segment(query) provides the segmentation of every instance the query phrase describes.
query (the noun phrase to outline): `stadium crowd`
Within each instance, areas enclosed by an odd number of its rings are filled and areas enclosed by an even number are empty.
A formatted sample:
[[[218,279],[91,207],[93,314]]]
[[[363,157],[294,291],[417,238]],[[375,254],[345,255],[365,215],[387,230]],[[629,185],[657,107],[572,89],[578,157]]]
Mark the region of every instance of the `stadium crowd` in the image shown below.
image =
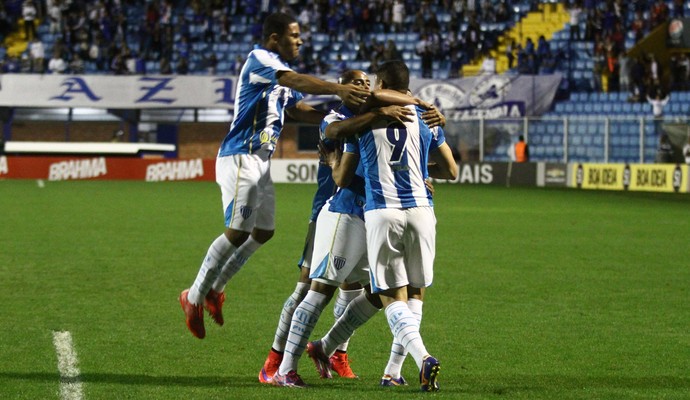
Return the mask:
[[[0,71],[33,73],[186,74],[236,74],[244,63],[245,48],[232,54],[215,52],[213,44],[258,42],[262,17],[277,10],[292,15],[301,23],[304,42],[300,58],[294,63],[297,71],[317,74],[340,73],[355,61],[364,62],[371,73],[381,61],[395,59],[418,60],[421,68],[417,71],[421,77],[459,77],[461,66],[495,49],[501,33],[511,27],[523,12],[537,9],[541,1],[533,0],[282,0],[260,1],[236,0],[7,0],[0,7],[0,41],[14,33],[27,42],[26,51],[15,55],[0,45]],[[671,18],[683,17],[687,6],[685,0],[565,0],[570,16],[569,42],[591,42],[592,77],[588,90],[631,91],[631,98],[642,101],[658,87],[659,66],[651,54],[637,60],[626,57],[625,39],[629,32],[638,41],[657,26]],[[528,38],[524,47],[514,42],[507,45],[507,55],[512,71],[524,74],[547,74],[570,69],[573,56],[570,46],[554,45],[543,37]],[[688,88],[689,58],[681,56],[671,60],[675,88]],[[381,34],[410,34],[415,46],[402,49],[399,40],[381,39]],[[437,69],[448,71],[447,75],[434,74]],[[316,42],[317,34],[326,42]]]

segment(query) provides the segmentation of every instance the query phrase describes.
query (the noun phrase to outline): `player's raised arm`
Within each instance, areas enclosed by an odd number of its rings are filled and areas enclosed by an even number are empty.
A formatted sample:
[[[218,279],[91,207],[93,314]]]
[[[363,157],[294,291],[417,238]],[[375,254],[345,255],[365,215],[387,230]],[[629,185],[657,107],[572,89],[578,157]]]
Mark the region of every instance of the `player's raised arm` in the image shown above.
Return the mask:
[[[333,82],[329,82],[313,76],[292,71],[279,71],[277,74],[279,84],[303,93],[318,95],[323,94],[333,94],[338,96],[345,102],[360,105],[364,103],[366,99],[370,94],[368,90],[359,86],[352,84],[341,84]]]
[[[399,91],[387,89],[376,89],[361,108],[361,112],[365,112],[377,107],[381,107],[391,105],[397,105],[401,106],[410,105],[415,105],[427,110],[421,116],[423,121],[430,127],[441,126],[445,126],[446,120],[442,113],[432,104],[415,97],[409,92],[406,94]]]

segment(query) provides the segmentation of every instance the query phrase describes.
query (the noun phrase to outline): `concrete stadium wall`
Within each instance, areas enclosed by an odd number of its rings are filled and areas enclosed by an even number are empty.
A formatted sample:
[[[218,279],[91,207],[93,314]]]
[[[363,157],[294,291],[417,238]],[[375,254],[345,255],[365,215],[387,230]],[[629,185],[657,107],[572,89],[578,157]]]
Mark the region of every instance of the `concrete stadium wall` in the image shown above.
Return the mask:
[[[53,121],[49,122],[13,122],[11,134],[11,141],[63,141],[78,142],[82,141],[105,142],[111,141],[114,132],[120,129],[125,131],[125,140],[129,139],[129,132],[126,124],[122,124],[118,122],[66,122]],[[183,159],[194,158],[210,159],[215,158],[220,143],[226,134],[229,127],[228,123],[179,123],[178,156]],[[284,129],[275,154],[275,158],[314,159],[318,157],[316,150],[312,151],[299,151],[297,140],[297,126],[288,124]]]

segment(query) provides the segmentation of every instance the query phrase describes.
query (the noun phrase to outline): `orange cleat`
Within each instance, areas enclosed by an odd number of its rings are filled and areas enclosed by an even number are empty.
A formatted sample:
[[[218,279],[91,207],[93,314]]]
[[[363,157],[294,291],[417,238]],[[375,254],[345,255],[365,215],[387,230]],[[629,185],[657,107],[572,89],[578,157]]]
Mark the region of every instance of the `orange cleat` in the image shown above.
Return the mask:
[[[283,354],[271,349],[264,364],[264,365],[259,374],[259,382],[267,384],[271,384],[273,379],[274,374],[276,374],[281,363],[283,358]]]
[[[223,327],[224,319],[222,313],[222,307],[225,300],[225,292],[217,292],[211,289],[204,299],[204,307],[207,311],[216,324]]]
[[[186,317],[186,324],[191,333],[197,338],[202,339],[205,337],[205,329],[203,319],[203,307],[200,305],[195,305],[189,302],[188,297],[189,288],[181,292],[179,299],[182,309]]]
[[[352,370],[349,364],[348,354],[345,352],[337,350],[330,358],[331,369],[336,372],[339,376],[343,378],[354,379],[359,378]]]

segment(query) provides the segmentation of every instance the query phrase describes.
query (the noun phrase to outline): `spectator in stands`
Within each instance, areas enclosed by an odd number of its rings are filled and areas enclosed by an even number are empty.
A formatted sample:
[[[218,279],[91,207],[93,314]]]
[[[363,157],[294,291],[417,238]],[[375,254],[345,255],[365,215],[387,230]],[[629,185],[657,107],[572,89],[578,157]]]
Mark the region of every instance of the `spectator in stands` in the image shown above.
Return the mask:
[[[606,92],[614,92],[619,90],[619,67],[617,54],[614,49],[608,49],[607,53],[606,64],[606,69],[605,73],[607,77],[607,83]]]
[[[619,90],[626,92],[630,90],[630,59],[625,51],[620,53],[618,58],[619,72]]]
[[[394,41],[390,39],[386,42],[386,46],[383,52],[383,60],[389,61],[392,60],[402,60],[402,57]]]
[[[20,72],[20,62],[18,58],[16,56],[7,54],[6,56],[6,60],[5,61],[2,69],[3,73],[16,73]]]
[[[358,23],[356,19],[352,9],[348,8],[346,10],[342,20],[342,26],[344,26],[344,31],[343,42],[342,44],[344,48],[349,48],[349,44],[355,43],[357,39],[357,35],[356,30]]]
[[[124,54],[121,52],[115,55],[112,59],[110,66],[110,70],[112,74],[117,75],[127,75],[128,73]]]
[[[83,60],[79,53],[75,53],[72,55],[72,59],[69,63],[69,67],[70,73],[75,74],[83,74],[85,71],[85,65]]]
[[[327,24],[327,32],[330,44],[338,42],[338,35],[340,31],[340,21],[335,8],[331,8],[326,18]]]
[[[57,74],[61,74],[65,72],[67,68],[65,61],[62,56],[62,52],[58,48],[54,48],[52,57],[48,63],[48,69],[50,73]]]
[[[242,56],[238,54],[235,58],[235,59],[230,65],[230,74],[234,76],[239,76],[240,73],[245,61],[243,57]]]
[[[33,39],[36,35],[36,18],[38,14],[38,10],[36,6],[32,0],[24,0],[24,2],[22,5],[22,17],[24,20],[24,38],[28,41]]]
[[[170,75],[173,73],[172,68],[170,61],[167,57],[163,56],[160,60],[159,69],[159,73],[162,75]]]
[[[430,35],[423,35],[421,40],[417,43],[416,48],[416,54],[421,57],[421,61],[422,75],[423,78],[433,78],[433,58],[434,54],[433,49],[433,45],[430,39]]]
[[[483,60],[480,69],[480,73],[483,74],[490,74],[492,75],[496,73],[496,59],[490,53],[485,56]]]
[[[230,32],[230,20],[226,14],[221,14],[219,24],[220,29],[219,36],[219,40],[222,42],[230,42],[232,39]]]
[[[175,71],[176,75],[187,75],[189,72],[189,64],[187,59],[185,58],[179,58]]]
[[[204,59],[206,71],[207,71],[207,74],[212,76],[217,74],[218,59],[215,53],[211,53],[209,57]]]
[[[639,42],[643,38],[645,34],[648,30],[648,24],[641,11],[637,11],[633,20],[630,26],[630,30],[632,31],[634,35],[635,43]]]
[[[602,76],[605,72],[606,68],[606,54],[605,47],[602,41],[598,39],[594,46],[594,51],[592,55],[592,77],[591,84],[593,92],[601,92],[603,89],[602,80]]]
[[[657,0],[652,7],[650,11],[651,30],[667,21],[669,16],[669,8],[664,0]]]
[[[652,106],[653,118],[654,116],[655,134],[658,136],[663,133],[663,124],[664,108],[669,101],[669,97],[667,94],[664,98],[661,90],[657,89],[655,93],[654,97],[647,96],[647,102]]]
[[[52,34],[58,34],[62,33],[62,12],[61,8],[62,0],[46,0],[47,13],[49,22],[49,32]]]
[[[582,8],[581,1],[577,0],[569,7],[568,11],[569,15],[570,31],[570,40],[578,41],[581,40],[580,25],[582,13],[583,12]]]
[[[524,139],[524,135],[519,135],[517,142],[512,144],[508,150],[508,154],[511,162],[529,162],[529,148]]]
[[[555,73],[557,61],[555,56],[550,51],[544,55],[541,59],[539,63],[539,69],[538,73],[541,75],[547,75]]]
[[[29,54],[27,52],[23,52],[20,57],[20,72],[23,73],[30,73],[31,71],[31,62]]]
[[[656,160],[654,160],[658,163],[673,163],[673,148],[671,143],[667,134],[663,133],[665,134],[661,134],[659,141],[659,146],[657,151]]]
[[[370,50],[363,40],[360,40],[358,46],[357,51],[355,56],[355,60],[360,61],[368,60],[370,57]]]
[[[392,14],[393,32],[403,32],[404,30],[403,24],[405,17],[405,5],[403,0],[394,0],[392,7]]]
[[[341,53],[337,53],[336,64],[336,71],[339,75],[345,72],[348,68],[347,63],[343,58]]]
[[[516,43],[514,39],[510,39],[506,46],[505,54],[507,58],[508,64],[508,69],[512,69],[514,65],[515,61],[515,57]]]
[[[645,75],[645,68],[644,63],[642,59],[638,57],[631,59],[631,73],[630,75],[632,87],[632,92],[629,101],[634,102],[645,102],[647,95],[647,87]]]
[[[684,156],[685,162],[686,164],[690,165],[690,137],[689,135],[687,142],[683,147],[682,151]]]
[[[29,45],[29,52],[30,56],[31,66],[30,71],[36,73],[44,73],[45,55],[45,48],[43,43],[38,35],[36,35]]]

